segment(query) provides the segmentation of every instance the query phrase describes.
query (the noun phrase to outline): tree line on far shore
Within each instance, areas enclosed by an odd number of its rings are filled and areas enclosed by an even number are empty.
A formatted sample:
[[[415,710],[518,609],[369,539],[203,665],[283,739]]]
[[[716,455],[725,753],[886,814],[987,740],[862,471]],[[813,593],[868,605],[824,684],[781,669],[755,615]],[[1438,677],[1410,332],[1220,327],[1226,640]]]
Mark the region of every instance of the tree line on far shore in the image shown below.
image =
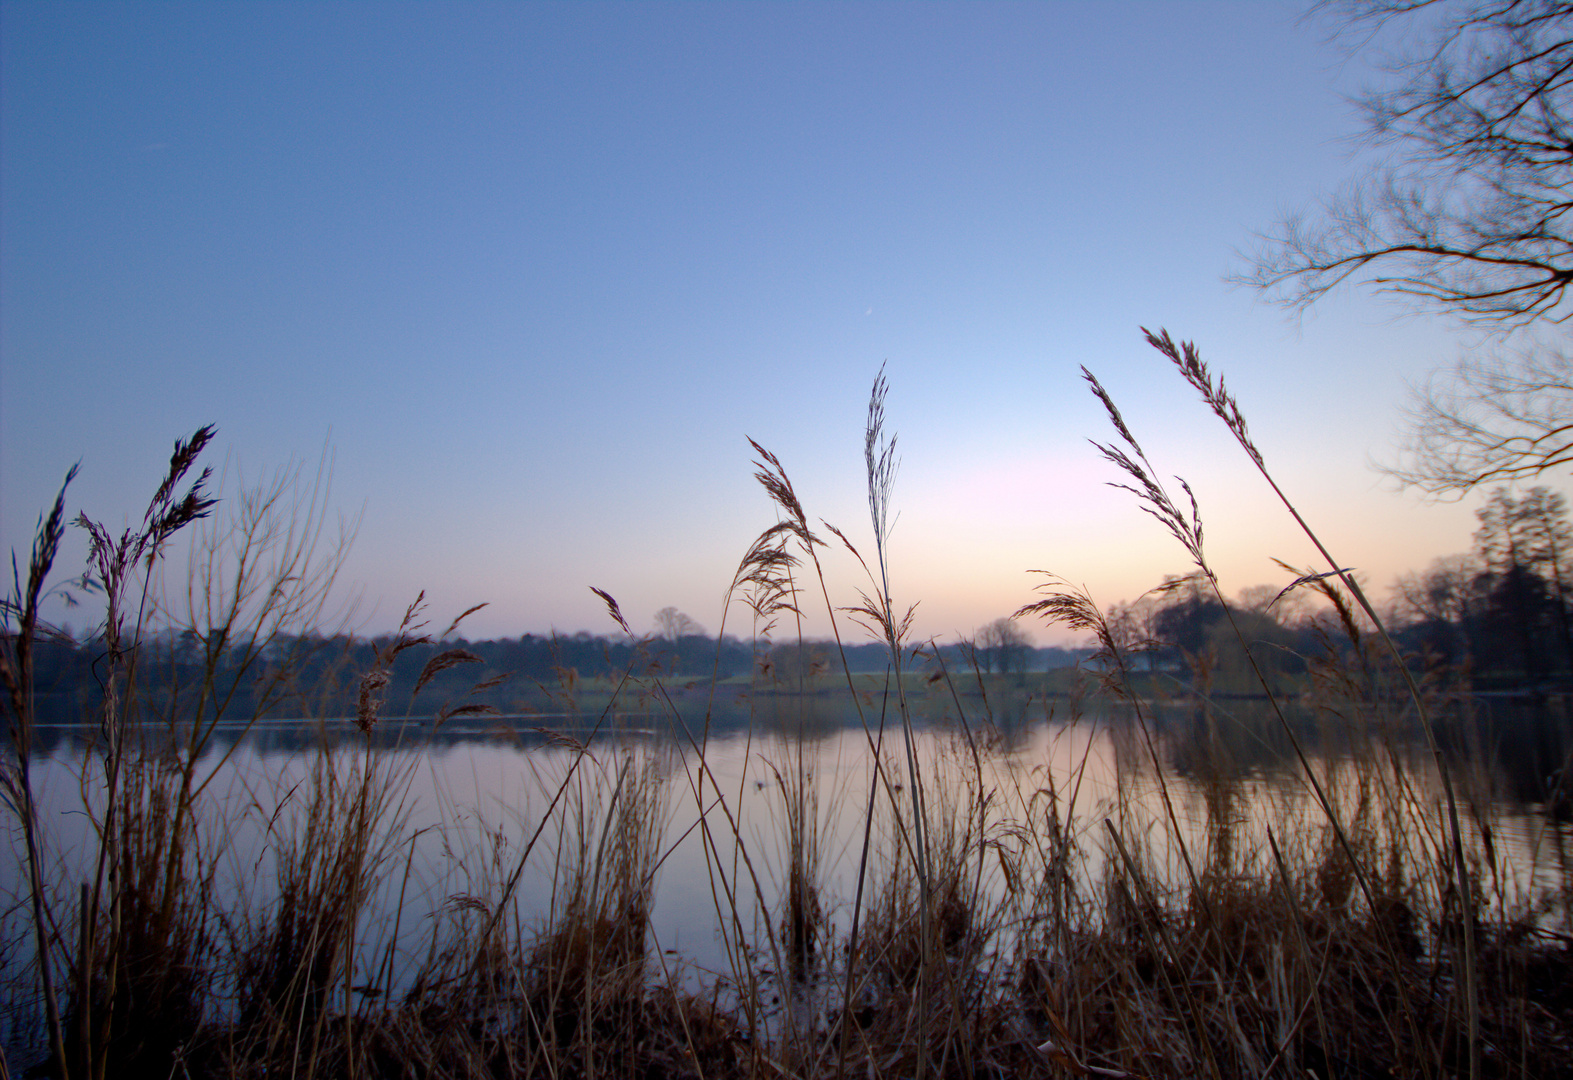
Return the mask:
[[[660,678],[669,692],[729,683],[740,689],[786,692],[827,687],[822,676],[853,673],[884,672],[889,655],[883,643],[790,642],[710,636],[690,617],[670,607],[655,616],[655,632],[643,638],[572,633],[472,641],[460,636],[394,651],[388,666],[391,711],[425,716],[457,701],[501,712],[526,712],[592,693],[604,698],[623,677]],[[1416,669],[1449,669],[1458,685],[1535,686],[1573,674],[1573,531],[1562,495],[1540,487],[1521,494],[1498,488],[1479,511],[1474,549],[1398,579],[1390,603],[1390,623]],[[1278,691],[1307,671],[1307,658],[1349,646],[1336,607],[1306,601],[1316,582],[1285,592],[1266,585],[1247,588],[1226,606],[1198,576],[1171,577],[1137,601],[1117,604],[1107,613],[1112,631],[1136,670],[1162,675],[1179,689],[1203,681],[1210,690],[1258,690],[1250,658]],[[207,683],[236,687],[223,706],[231,716],[353,716],[362,677],[394,643],[394,636],[277,636],[258,657],[228,656],[224,644],[190,628],[153,636],[139,665],[140,705],[148,718],[182,714]],[[1076,664],[1092,650],[1033,646],[1014,619],[1000,617],[967,638],[917,647],[909,669],[1024,676]],[[41,714],[58,723],[89,719],[89,703],[102,698],[98,669],[102,640],[57,638],[38,642],[34,659]],[[225,674],[244,662],[251,677],[234,681]],[[252,686],[267,687],[266,700],[249,698]]]
[[[645,684],[658,677],[670,693],[727,681],[747,689],[787,692],[824,686],[820,676],[841,672],[842,655],[851,673],[884,672],[889,655],[883,643],[783,642],[726,636],[718,640],[691,622],[641,639],[579,632],[478,640],[455,637],[400,650],[389,665],[389,712],[423,716],[454,702],[480,703],[502,712],[526,712],[592,694],[603,697],[626,676]],[[249,665],[251,672],[225,704],[227,716],[354,716],[360,679],[396,641],[394,635],[280,635]],[[144,642],[138,679],[145,718],[180,714],[205,683],[231,683],[225,672],[247,662],[193,629],[159,634]],[[77,641],[59,637],[37,643],[34,659],[40,712],[55,723],[90,719],[89,704],[103,697],[95,670],[104,645],[96,636]],[[1038,672],[1074,664],[1090,650],[1031,646],[1018,632],[1002,643],[982,631],[978,638],[920,647],[922,664],[961,671]],[[249,685],[268,688],[266,704],[247,691]],[[446,655],[434,676],[422,678],[434,658]],[[287,666],[286,689],[280,690],[281,670]]]

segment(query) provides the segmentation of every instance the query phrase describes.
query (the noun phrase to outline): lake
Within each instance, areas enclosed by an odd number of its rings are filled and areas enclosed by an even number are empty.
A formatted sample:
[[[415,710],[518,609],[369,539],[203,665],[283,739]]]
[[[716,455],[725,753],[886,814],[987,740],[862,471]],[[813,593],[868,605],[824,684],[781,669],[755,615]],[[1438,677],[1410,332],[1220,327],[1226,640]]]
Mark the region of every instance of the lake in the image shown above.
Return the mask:
[[[225,925],[239,939],[262,924],[286,885],[281,867],[326,787],[346,792],[371,768],[377,801],[369,887],[356,932],[363,966],[356,985],[401,991],[454,934],[466,933],[507,894],[506,917],[526,929],[547,927],[583,876],[609,864],[624,828],[616,810],[639,801],[654,975],[693,990],[775,979],[792,966],[785,922],[795,863],[810,878],[820,950],[850,930],[860,866],[866,867],[863,911],[898,873],[915,778],[923,794],[932,850],[959,853],[977,879],[972,905],[1004,912],[1013,878],[1043,867],[1045,835],[1090,897],[1126,857],[1137,859],[1178,896],[1195,874],[1218,871],[1270,880],[1278,857],[1295,866],[1327,859],[1332,830],[1282,728],[1261,701],[1151,708],[1144,724],[1119,709],[1072,717],[1069,704],[998,695],[988,706],[999,722],[961,723],[957,708],[929,701],[906,743],[894,709],[869,696],[858,709],[843,695],[760,696],[713,709],[707,738],[702,704],[681,698],[665,713],[551,714],[450,722],[434,732],[429,720],[384,720],[369,741],[348,721],[271,720],[219,727],[191,773],[201,783],[200,848]],[[1474,701],[1447,735],[1471,861],[1489,907],[1561,923],[1573,833],[1523,793],[1535,786],[1518,772],[1550,774],[1543,759],[1568,747],[1566,703]],[[1332,717],[1305,712],[1291,718],[1327,799],[1373,851],[1396,844],[1416,861],[1415,879],[1443,855],[1444,815],[1434,762],[1416,733],[1382,736],[1354,754]],[[85,728],[41,727],[33,767],[48,870],[60,906],[90,874],[91,814],[98,812],[97,760]],[[29,957],[19,829],[8,829],[0,872],[10,975]],[[1008,952],[1030,927],[1030,912],[1002,918],[992,948]],[[38,1028],[18,1011],[5,1038],[36,1053]],[[1111,850],[1110,824],[1134,851]],[[876,746],[887,783],[873,785]]]

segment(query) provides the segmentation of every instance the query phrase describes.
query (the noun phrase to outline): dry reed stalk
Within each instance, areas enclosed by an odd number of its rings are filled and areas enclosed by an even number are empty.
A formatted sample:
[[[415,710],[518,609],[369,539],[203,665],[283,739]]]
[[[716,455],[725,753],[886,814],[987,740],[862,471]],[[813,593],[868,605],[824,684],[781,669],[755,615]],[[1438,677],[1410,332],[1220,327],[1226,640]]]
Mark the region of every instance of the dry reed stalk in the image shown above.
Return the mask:
[[[1171,361],[1184,379],[1197,391],[1216,416],[1223,421],[1279,500],[1358,604],[1375,628],[1406,685],[1417,711],[1442,783],[1447,807],[1452,856],[1451,867],[1462,903],[1473,895],[1466,863],[1456,801],[1450,771],[1431,730],[1424,698],[1405,660],[1388,633],[1384,623],[1353,576],[1335,560],[1268,471],[1263,456],[1251,440],[1246,421],[1234,397],[1227,390],[1221,377],[1215,381],[1193,343],[1177,344],[1165,330],[1156,334],[1142,329],[1150,344]],[[1465,981],[1468,1013],[1471,1080],[1479,1075],[1481,1067],[1479,1036],[1479,991],[1475,983],[1477,948],[1471,918],[1464,918]]]
[[[287,1072],[314,1067],[341,1030],[348,1039],[356,1014],[354,985],[373,986],[374,972],[358,980],[357,937],[369,900],[385,868],[396,860],[409,810],[406,794],[411,772],[374,751],[337,751],[325,746],[317,750],[298,811],[279,806],[272,849],[278,896],[266,912],[243,928],[234,955],[239,997],[236,1025],[226,1038],[226,1054],[233,1063],[256,1062]],[[283,802],[293,802],[302,789],[298,785],[283,795]],[[354,1070],[355,1047],[351,1041],[343,1047]]]
[[[1208,563],[1204,550],[1202,521],[1194,495],[1184,480],[1178,481],[1186,495],[1188,509],[1183,509],[1155,478],[1156,474],[1107,391],[1089,371],[1082,374],[1105,409],[1123,445],[1094,443],[1104,458],[1117,466],[1134,483],[1113,485],[1135,494],[1143,510],[1159,521],[1181,543],[1220,604],[1236,637],[1245,648],[1248,661],[1296,755],[1305,776],[1347,856],[1356,879],[1368,903],[1376,907],[1375,894],[1365,869],[1356,857],[1346,830],[1270,685],[1250,651]],[[1237,405],[1220,383],[1215,387],[1192,347],[1187,347],[1184,360],[1176,360],[1181,372],[1207,399],[1266,477],[1273,483],[1250,439]],[[1024,609],[1090,628],[1101,619],[1101,615],[1069,610],[1086,598],[1072,597],[1068,606],[1055,598]],[[1415,1040],[1421,1039],[1417,1022],[1404,1001],[1405,1016]],[[1169,339],[1149,335],[1149,341],[1172,358]],[[1106,630],[1099,635],[1106,647],[1115,644]],[[1347,578],[1342,569],[1314,578],[1318,581],[1335,574]],[[1397,964],[1397,949],[1390,940],[1387,946]],[[1303,528],[1305,524],[1291,504],[1290,509]],[[1466,976],[1466,985],[1472,985],[1472,976]]]
[[[804,509],[780,460],[751,439],[750,442],[757,455],[755,475],[784,518],[762,534],[744,558],[727,598],[742,587],[756,620],[756,635],[762,621],[766,635],[778,614],[788,612],[799,617],[794,571],[801,559],[784,548],[788,539],[795,539],[811,563],[841,663],[841,671],[874,762],[854,896],[848,956],[856,958],[862,915],[864,889],[877,791],[882,787],[893,802],[893,788],[882,767],[885,720],[891,682],[887,671],[877,732],[871,728],[860,697],[853,682],[835,606],[832,602],[818,550],[824,543],[810,530]],[[843,1048],[837,1072],[844,1071],[846,1040],[841,1036],[849,1023],[856,963],[848,960],[843,997],[843,1007],[825,1044]],[[840,529],[824,521],[825,528],[840,540],[873,583],[873,575],[860,553]],[[859,617],[859,609],[852,609],[853,618]]]
[[[1089,382],[1108,410],[1115,427],[1125,441],[1125,450],[1116,446],[1100,446],[1101,451],[1136,482],[1136,486],[1128,486],[1144,503],[1144,508],[1160,520],[1191,554],[1206,580],[1216,591],[1216,581],[1208,570],[1202,550],[1202,529],[1193,498],[1188,512],[1181,510],[1151,477],[1151,471],[1134,438],[1129,432],[1112,401],[1089,374]],[[1117,644],[1101,622],[1101,617],[1085,598],[1068,593],[1058,593],[1049,600],[1025,609],[1029,612],[1042,613],[1083,628],[1094,630],[1104,645],[1104,654],[1115,659],[1115,672],[1125,674],[1122,663],[1118,662]],[[1280,720],[1295,746],[1308,780],[1317,793],[1318,799],[1351,868],[1374,912],[1380,912],[1381,907],[1376,900],[1372,884],[1362,868],[1362,861],[1354,855],[1353,844],[1329,798],[1301,749],[1295,736],[1279,711]],[[1238,411],[1230,413],[1220,412],[1249,448],[1249,441],[1243,433],[1243,420],[1238,419]],[[1378,919],[1376,926],[1395,967],[1398,963],[1391,937]],[[1418,1042],[1417,1018],[1404,997],[1399,1006],[1408,1018],[1409,1029]],[[1464,953],[1466,969],[1466,984],[1472,984],[1474,963],[1471,949],[1466,942]],[[1478,1028],[1477,1020],[1471,1020],[1471,1059],[1479,1057],[1474,1035]],[[1192,897],[1206,900],[1195,887],[1196,883],[1192,879]],[[1178,823],[1170,806],[1170,825],[1178,831]],[[1271,687],[1261,680],[1276,708],[1276,698],[1271,697]],[[1460,865],[1460,858],[1454,857],[1452,861],[1454,873]],[[1162,785],[1161,764],[1155,759],[1155,765]],[[1475,1000],[1473,989],[1468,992],[1470,1000]],[[1455,831],[1455,853],[1458,849],[1457,835]],[[1254,455],[1254,459],[1260,466],[1260,457]],[[1213,917],[1208,917],[1208,923],[1214,924]],[[1181,853],[1185,849],[1181,837]],[[1150,734],[1147,735],[1150,749]]]
[[[752,987],[743,1004],[751,1006],[757,1003],[757,986],[752,966],[744,958],[747,934],[742,924],[736,891],[745,874],[755,900],[762,911],[767,907],[763,885],[742,837],[740,825],[706,758],[711,716],[708,704],[700,736],[695,735],[660,681],[656,680],[653,693],[679,735],[686,780],[700,814],[696,824],[701,836],[715,909],[720,920],[720,931],[736,985]],[[781,611],[794,611],[790,569],[797,561],[783,546],[792,526],[788,523],[766,531],[754,544],[739,567],[727,596],[727,607],[736,591],[747,589],[756,615],[772,620]],[[710,818],[711,810],[719,810],[732,840],[732,868],[728,874]],[[615,621],[631,638],[635,638],[614,598],[603,590],[595,589]],[[777,940],[769,934],[770,948],[777,952],[776,969],[782,970]],[[707,783],[717,794],[708,804],[704,801]],[[757,1009],[749,1015],[750,1030],[757,1030]],[[550,810],[531,841],[531,847],[549,819]],[[560,788],[553,801],[554,809],[566,788]],[[722,634],[727,620],[723,613]]]
[[[801,559],[787,548],[794,541],[811,561],[842,658],[842,668],[850,691],[853,687],[817,548],[824,545],[810,530],[804,510],[781,463],[769,451],[750,441],[757,454],[756,476],[782,514],[783,519],[760,535],[743,558],[727,594],[722,623],[722,634],[732,599],[741,595],[755,617],[755,640],[766,639],[780,615],[790,615],[802,627],[795,573]],[[739,919],[735,883],[746,873],[758,904],[765,904],[759,877],[724,791],[707,805],[704,789],[707,782],[714,784],[704,752],[709,736],[711,712],[707,706],[702,735],[696,739],[660,686],[658,693],[695,756],[687,771],[696,806],[707,807],[699,821],[716,909],[726,932],[724,942],[737,984],[751,987],[744,1000],[753,1018],[759,989],[750,966],[742,962],[746,935]],[[720,809],[731,838],[732,868],[729,875],[722,863],[720,846],[709,824],[709,810]],[[810,910],[804,860],[792,857],[789,876],[796,875],[799,911]],[[867,846],[866,839],[852,924],[856,935]],[[779,954],[780,946],[771,932],[766,941],[773,954]],[[789,835],[788,850],[804,853],[804,847]],[[856,551],[839,530],[827,525],[856,556]],[[878,747],[865,719],[863,726],[871,745]],[[779,955],[775,956],[775,970],[786,970]],[[853,699],[861,718],[863,709],[854,692]]]
[[[49,514],[39,518],[24,587],[13,560],[13,591],[0,613],[6,632],[0,650],[0,680],[6,688],[5,702],[11,715],[11,740],[14,760],[6,760],[0,779],[7,800],[20,819],[26,852],[30,914],[35,938],[35,954],[52,1052],[62,1080],[69,1077],[64,1031],[54,984],[54,972],[40,852],[38,815],[31,778],[31,759],[35,719],[33,645],[42,627],[38,609],[63,535],[65,493],[78,470],[73,466],[68,472]]]
[[[106,670],[100,727],[105,818],[98,829],[97,864],[86,896],[87,910],[78,920],[85,927],[77,960],[79,988],[88,984],[83,971],[102,971],[112,987],[122,975],[116,938],[122,925],[120,898],[109,873],[120,861],[117,845],[121,834],[115,819],[120,799],[120,783],[137,701],[137,672],[143,636],[154,597],[151,583],[165,544],[176,532],[209,515],[216,502],[205,494],[212,470],[204,468],[182,497],[176,492],[215,433],[210,425],[199,430],[188,440],[176,440],[167,474],[150,501],[139,529],[125,529],[117,539],[108,529],[80,514],[76,523],[90,534],[90,577],[83,577],[103,593],[106,609],[103,631],[106,653]],[[108,1062],[102,1044],[112,1017],[92,1015],[88,999],[83,998],[76,1026],[78,1074],[96,1078],[103,1075]],[[106,917],[110,936],[101,947],[99,921],[105,887],[111,892]]]
[[[870,516],[875,548],[876,595],[864,595],[862,604],[852,611],[866,618],[869,626],[884,640],[889,654],[912,798],[911,805],[914,863],[918,883],[921,948],[921,964],[918,974],[918,1007],[923,1016],[928,1014],[932,960],[931,910],[928,826],[924,789],[917,761],[911,714],[902,677],[905,642],[915,612],[910,608],[898,619],[890,590],[888,557],[891,499],[898,462],[895,435],[886,436],[884,405],[889,386],[882,368],[875,380],[870,397],[865,434],[865,460]],[[926,1055],[918,1056],[916,1077],[921,1080],[926,1066]]]
[[[1474,926],[1477,949],[1425,957],[1401,918],[1434,916],[1445,944],[1450,911],[1462,912],[1461,939],[1474,921],[1474,896],[1441,893],[1429,910],[1406,888],[1416,870],[1438,881],[1457,876],[1459,844],[1402,839],[1410,822],[1435,822],[1399,758],[1393,726],[1371,704],[1370,681],[1384,677],[1362,652],[1329,654],[1326,682],[1351,702],[1352,763],[1315,770],[1289,730],[1330,835],[1319,840],[1302,826],[1300,844],[1253,859],[1239,775],[1228,766],[1216,703],[1202,700],[1203,774],[1193,778],[1206,823],[1203,844],[1175,805],[1186,788],[1160,757],[1152,716],[1115,633],[1087,597],[1062,590],[1028,609],[1092,630],[1104,646],[1106,683],[1134,709],[1133,733],[1118,758],[1146,758],[1160,807],[1150,818],[1121,771],[1113,805],[1084,810],[1090,742],[1065,785],[1049,772],[1035,791],[992,787],[988,728],[976,729],[942,659],[935,659],[965,736],[923,767],[902,671],[908,619],[894,618],[885,561],[894,440],[883,440],[882,375],[871,401],[865,454],[878,556],[858,616],[888,645],[907,762],[905,786],[893,780],[869,721],[863,724],[873,754],[851,936],[819,951],[827,980],[833,956],[845,955],[844,991],[825,1028],[786,1012],[782,1028],[768,1029],[757,959],[769,952],[779,973],[808,965],[820,819],[802,738],[775,767],[788,805],[775,827],[785,849],[784,925],[743,926],[747,894],[766,912],[768,874],[745,839],[740,796],[721,789],[708,760],[710,708],[696,733],[658,681],[650,691],[678,731],[739,1002],[731,1016],[677,993],[663,957],[664,989],[653,987],[646,942],[661,841],[663,779],[649,760],[617,759],[612,769],[575,741],[563,777],[543,784],[551,803],[514,864],[497,848],[431,925],[429,959],[402,1000],[394,1002],[393,939],[366,952],[355,929],[377,879],[403,862],[400,910],[415,851],[398,794],[404,782],[370,746],[397,654],[379,655],[362,687],[363,756],[319,756],[319,775],[275,850],[286,900],[252,926],[251,952],[189,962],[196,969],[227,965],[246,1006],[243,1019],[165,1056],[179,1068],[228,1074],[524,1076],[1004,1076],[1357,1075],[1360,1068],[1433,1076],[1457,1066],[1447,1028],[1473,1007],[1467,1055],[1491,1044],[1505,1076],[1553,1075],[1573,1019],[1560,1028],[1528,1005],[1530,971],[1563,972],[1507,915],[1508,884],[1492,869],[1500,919]],[[190,832],[204,783],[181,758],[138,754],[122,741],[113,873],[119,913],[171,910],[169,939],[119,939],[120,970],[140,968],[144,950],[176,968],[203,955],[216,851]],[[797,611],[798,568],[811,561],[835,623],[813,535],[781,464],[758,447],[763,482],[784,517],[751,548],[733,581],[763,621]],[[1118,452],[1137,493],[1194,555],[1208,583],[1199,512],[1168,500],[1104,394],[1127,448]],[[553,915],[532,937],[513,901],[521,872],[542,837],[558,852]],[[1102,886],[1087,881],[1081,828],[1100,818],[1109,837]],[[1485,867],[1498,867],[1479,793],[1471,803]],[[474,655],[450,648],[429,661],[415,686]],[[1462,974],[1481,991],[1469,1007],[1447,981]],[[113,1040],[92,1032],[95,1058],[104,1061]],[[128,1006],[83,1010],[124,1019]],[[871,850],[873,901],[862,904]],[[171,902],[153,883],[178,883]],[[406,636],[420,637],[416,606]]]

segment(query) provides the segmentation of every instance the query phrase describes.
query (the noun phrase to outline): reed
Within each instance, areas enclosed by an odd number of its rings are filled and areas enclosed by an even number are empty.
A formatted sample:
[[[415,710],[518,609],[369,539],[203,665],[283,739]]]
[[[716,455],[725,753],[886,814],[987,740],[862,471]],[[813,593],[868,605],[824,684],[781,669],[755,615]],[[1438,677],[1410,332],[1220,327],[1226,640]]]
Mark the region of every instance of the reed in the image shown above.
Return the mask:
[[[214,741],[220,721],[246,723],[287,697],[317,701],[299,631],[322,620],[341,549],[323,537],[320,486],[292,505],[288,482],[237,499],[228,524],[213,524],[207,473],[191,478],[211,431],[181,443],[140,527],[119,535],[87,522],[108,613],[98,739],[79,780],[95,846],[75,862],[61,851],[34,791],[30,651],[52,631],[37,616],[65,524],[64,492],[41,522],[25,582],[18,571],[0,652],[13,740],[3,776],[24,870],[1,957],[32,962],[4,983],[16,1006],[42,1015],[37,1074],[64,1077],[1095,1077],[1562,1076],[1573,1074],[1573,942],[1564,933],[1572,893],[1526,890],[1501,843],[1488,777],[1436,736],[1455,673],[1423,673],[1396,649],[1358,583],[1336,564],[1291,572],[1291,588],[1317,592],[1332,617],[1298,681],[1261,669],[1248,623],[1232,622],[1242,662],[1202,649],[1170,706],[1125,627],[1057,578],[1023,611],[1092,635],[1100,647],[1075,697],[1041,707],[1050,761],[1025,759],[999,722],[984,674],[951,671],[936,645],[913,642],[889,572],[897,460],[879,375],[864,430],[872,548],[867,561],[840,528],[811,521],[780,460],[755,443],[757,475],[777,517],[744,555],[727,594],[750,613],[775,734],[747,741],[737,782],[722,779],[713,730],[716,695],[675,694],[637,661],[607,685],[600,717],[546,737],[527,801],[493,822],[483,810],[443,804],[437,821],[419,824],[413,780],[419,750],[381,737],[387,700],[479,657],[427,631],[421,599],[355,678],[356,732],[302,758],[299,772],[252,780],[240,800],[214,786],[237,751]],[[1099,451],[1195,565],[1185,586],[1223,597],[1189,488],[1168,492],[1106,388],[1086,375],[1116,433]],[[700,846],[725,970],[697,972],[655,940],[663,865],[685,842]],[[1238,404],[1190,346],[1156,333],[1148,338],[1273,483]],[[860,770],[826,769],[808,709],[836,673],[859,720]],[[1252,676],[1293,780],[1267,788],[1240,747],[1263,728],[1216,688]],[[853,679],[839,643],[848,616],[886,647],[884,679]],[[632,701],[665,714],[674,738],[659,746],[621,731],[616,715]],[[182,591],[162,581],[165,549],[178,532],[197,535],[195,570]],[[834,603],[822,561],[835,554],[862,569],[868,584],[852,604]],[[836,643],[806,648],[801,604],[823,604]],[[408,686],[397,685],[398,658],[419,644],[432,655]],[[925,726],[918,705],[927,696],[945,701],[950,727]],[[429,873],[419,852],[436,843],[446,852],[443,873]],[[434,723],[487,711],[460,697]],[[635,649],[641,644],[610,594],[599,594]],[[589,700],[565,671],[564,700]],[[693,807],[693,822],[672,816],[678,795]]]
[[[40,838],[40,825],[31,773],[35,718],[33,650],[38,637],[48,635],[52,628],[40,623],[39,606],[62,539],[65,516],[65,494],[77,471],[74,466],[67,474],[50,513],[40,517],[25,584],[13,570],[13,590],[4,607],[6,634],[0,653],[0,681],[4,682],[10,714],[11,747],[15,757],[7,758],[0,776],[8,804],[19,820],[24,839],[26,867],[26,895],[35,946],[34,954],[52,1055],[63,1070],[66,1059],[65,1038],[57,996]]]

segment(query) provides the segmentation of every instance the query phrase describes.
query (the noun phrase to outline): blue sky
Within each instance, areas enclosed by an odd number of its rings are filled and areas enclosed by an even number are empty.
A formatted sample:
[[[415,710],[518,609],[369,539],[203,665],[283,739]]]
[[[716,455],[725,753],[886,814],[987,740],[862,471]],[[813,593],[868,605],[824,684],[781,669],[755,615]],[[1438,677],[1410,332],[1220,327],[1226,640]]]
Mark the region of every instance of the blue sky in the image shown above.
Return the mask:
[[[1139,337],[1142,324],[1194,339],[1237,391],[1270,464],[1336,552],[1376,584],[1470,545],[1473,503],[1429,505],[1370,468],[1397,440],[1406,384],[1473,344],[1455,328],[1350,290],[1296,320],[1224,280],[1260,231],[1359,172],[1355,117],[1342,98],[1372,76],[1290,5],[1258,2],[998,5],[764,4],[6,4],[0,14],[0,484],[5,544],[19,550],[71,462],[83,466],[69,505],[115,523],[140,511],[176,438],[210,421],[220,428],[214,459],[231,480],[332,453],[334,508],[361,523],[343,578],[365,630],[387,629],[421,588],[439,617],[485,600],[470,635],[612,629],[588,585],[614,593],[637,630],[672,603],[715,631],[736,561],[774,512],[751,478],[750,435],[783,460],[809,511],[868,541],[861,431],[870,383],[884,363],[902,456],[891,564],[898,603],[918,602],[921,634],[965,632],[1032,599],[1030,569],[1051,569],[1113,603],[1187,568],[1183,554],[1120,492],[1087,442],[1107,429],[1078,375],[1084,363],[1107,383],[1158,467],[1195,485],[1226,590],[1283,579],[1270,558],[1312,559],[1237,450]],[[836,602],[855,602],[856,574],[835,560]]]

